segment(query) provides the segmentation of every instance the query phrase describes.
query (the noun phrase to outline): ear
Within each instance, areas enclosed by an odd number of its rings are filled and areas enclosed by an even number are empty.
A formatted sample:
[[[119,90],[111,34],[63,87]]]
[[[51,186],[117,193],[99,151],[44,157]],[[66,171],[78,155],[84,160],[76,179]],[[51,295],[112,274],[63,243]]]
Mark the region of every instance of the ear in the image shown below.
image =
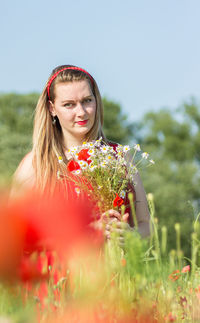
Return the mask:
[[[54,103],[53,105],[52,101],[49,100],[48,103],[48,107],[50,112],[53,117],[57,116],[56,115],[55,108],[54,107]]]

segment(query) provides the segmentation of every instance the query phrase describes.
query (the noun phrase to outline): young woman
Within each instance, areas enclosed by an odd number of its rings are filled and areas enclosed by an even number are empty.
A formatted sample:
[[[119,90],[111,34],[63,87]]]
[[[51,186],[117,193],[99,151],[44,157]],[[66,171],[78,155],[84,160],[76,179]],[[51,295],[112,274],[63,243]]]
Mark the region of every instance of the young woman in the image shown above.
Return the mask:
[[[63,65],[55,68],[52,72],[39,99],[36,107],[34,124],[33,139],[33,146],[32,151],[27,154],[21,162],[14,175],[14,185],[12,189],[12,195],[24,190],[35,187],[43,191],[48,186],[53,191],[56,184],[57,172],[59,170],[58,157],[62,156],[63,160],[67,166],[68,160],[67,150],[73,147],[82,145],[83,141],[88,141],[95,140],[102,137],[105,142],[109,143],[105,137],[102,129],[103,119],[103,109],[101,97],[96,83],[94,79],[88,72],[81,68],[69,65]],[[149,212],[145,192],[138,174],[134,180],[138,183],[135,187],[136,201],[136,213],[138,224],[138,230],[142,237],[148,236],[150,232],[149,227]],[[109,216],[106,227],[105,234],[109,238],[111,230],[117,230],[123,236],[124,230],[134,230],[129,224],[124,225],[120,219],[120,214],[115,210],[108,210]],[[114,221],[118,222],[114,229],[110,222]],[[124,214],[124,220],[128,218],[128,214]]]

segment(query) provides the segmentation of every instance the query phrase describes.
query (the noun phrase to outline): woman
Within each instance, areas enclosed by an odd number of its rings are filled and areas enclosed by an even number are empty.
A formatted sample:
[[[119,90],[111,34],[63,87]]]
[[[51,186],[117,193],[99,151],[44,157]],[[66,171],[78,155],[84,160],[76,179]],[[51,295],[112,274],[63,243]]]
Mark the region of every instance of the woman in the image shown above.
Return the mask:
[[[29,188],[36,187],[44,191],[46,187],[50,187],[52,192],[56,184],[57,172],[61,166],[58,165],[58,157],[62,156],[64,162],[67,164],[68,160],[67,150],[73,147],[82,145],[83,141],[88,141],[95,140],[102,137],[105,142],[108,142],[103,133],[102,127],[103,119],[103,109],[101,97],[96,83],[93,77],[86,71],[81,68],[69,65],[57,66],[54,70],[53,70],[39,99],[36,107],[33,136],[33,148],[31,152],[27,154],[21,162],[15,174],[14,179],[15,184],[12,190],[12,194],[16,194],[19,190],[25,190]],[[149,212],[145,192],[139,175],[135,175],[137,184],[135,187],[136,199],[136,213],[138,224],[138,230],[142,237],[149,236]],[[105,232],[108,239],[112,230],[117,230],[123,238],[124,230],[134,230],[128,223],[124,224],[120,219],[120,214],[115,210],[109,210],[109,222],[108,219]],[[118,222],[114,228],[111,224],[114,221]],[[129,214],[125,214],[123,218],[125,222]],[[102,216],[102,222],[107,217]]]

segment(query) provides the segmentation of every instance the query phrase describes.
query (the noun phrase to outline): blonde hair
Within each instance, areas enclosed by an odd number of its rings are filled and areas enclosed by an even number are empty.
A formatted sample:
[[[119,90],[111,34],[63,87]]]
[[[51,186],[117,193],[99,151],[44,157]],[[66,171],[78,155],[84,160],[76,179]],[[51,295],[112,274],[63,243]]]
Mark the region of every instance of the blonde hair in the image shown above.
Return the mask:
[[[94,124],[84,140],[87,141],[95,140],[101,137],[106,141],[102,128],[103,120],[103,106],[101,96],[97,84],[93,78],[93,83],[87,74],[79,70],[68,69],[63,71],[58,74],[51,84],[48,98],[47,87],[52,76],[60,70],[66,67],[74,67],[71,65],[63,65],[55,68],[52,72],[48,80],[38,101],[35,112],[33,135],[33,166],[35,170],[36,178],[36,186],[43,191],[49,186],[52,193],[54,189],[58,171],[63,171],[63,167],[58,162],[58,157],[61,155],[66,166],[68,161],[64,153],[63,144],[63,139],[62,130],[58,119],[56,116],[56,123],[52,125],[52,117],[49,108],[49,101],[50,99],[53,103],[55,99],[55,85],[62,82],[72,82],[76,81],[87,80],[91,88],[96,100],[96,111]]]

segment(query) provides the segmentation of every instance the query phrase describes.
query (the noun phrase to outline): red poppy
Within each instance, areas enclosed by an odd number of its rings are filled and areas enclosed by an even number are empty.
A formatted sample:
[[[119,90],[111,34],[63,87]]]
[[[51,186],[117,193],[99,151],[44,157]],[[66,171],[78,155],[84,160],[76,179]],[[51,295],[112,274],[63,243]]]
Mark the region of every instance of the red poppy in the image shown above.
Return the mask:
[[[88,149],[82,149],[78,154],[78,160],[82,160],[87,161],[88,159],[89,157],[90,159],[90,155],[88,153]]]
[[[180,274],[179,276],[180,271],[178,270],[173,271],[171,274],[170,274],[168,278],[172,281],[175,281],[180,278]]]
[[[116,192],[116,196],[113,202],[113,207],[117,207],[118,205],[118,207],[122,205],[123,203],[124,205],[124,200],[120,197],[119,196]]]
[[[65,191],[60,189],[56,190],[52,198],[32,192],[26,196],[8,205],[0,205],[0,276],[10,279],[20,279],[24,281],[30,280],[41,279],[48,275],[48,269],[43,274],[43,266],[42,259],[37,259],[38,261],[34,262],[31,256],[33,252],[40,252],[43,250],[57,250],[65,255],[71,253],[72,248],[86,241],[86,239],[93,239],[92,234],[94,230],[88,225],[93,221],[91,204],[85,195],[83,199],[77,199],[77,196],[73,189],[69,187],[69,191],[67,197]],[[50,262],[53,260],[47,257],[46,262]]]
[[[79,170],[80,169],[80,165],[78,164],[79,163],[73,160],[70,160],[67,165],[67,167],[68,171],[73,172],[71,171]]]
[[[190,265],[186,265],[188,266],[183,267],[181,272],[184,273],[191,271],[190,270]]]

